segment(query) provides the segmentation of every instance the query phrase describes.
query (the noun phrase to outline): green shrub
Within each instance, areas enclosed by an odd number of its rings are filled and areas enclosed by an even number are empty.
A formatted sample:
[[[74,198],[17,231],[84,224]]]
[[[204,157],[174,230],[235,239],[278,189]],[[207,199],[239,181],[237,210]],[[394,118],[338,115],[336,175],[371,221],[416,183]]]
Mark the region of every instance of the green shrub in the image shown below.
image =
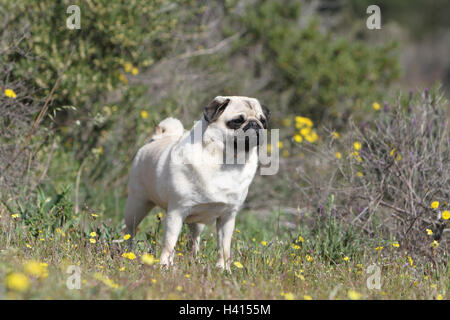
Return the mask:
[[[352,122],[351,129],[345,137],[337,138],[331,135],[328,146],[318,150],[320,165],[335,169],[326,173],[327,177],[319,177],[320,170],[316,170],[315,185],[310,185],[311,189],[317,190],[321,202],[325,201],[324,197],[329,192],[334,192],[337,200],[337,214],[349,223],[361,228],[371,237],[397,240],[402,247],[424,256],[433,256],[437,250],[446,250],[446,236],[444,230],[448,224],[448,217],[450,193],[448,186],[450,175],[450,142],[448,122],[448,103],[438,91],[426,89],[424,93],[417,93],[399,97],[395,103],[385,102],[384,106],[376,111],[377,117],[372,121],[357,125]]]
[[[71,1],[31,1],[7,2],[3,9],[8,28],[12,30],[24,23],[29,26],[24,41],[20,42],[19,47],[27,56],[20,55],[15,52],[7,53],[7,59],[15,63],[14,74],[16,78],[29,78],[32,74],[34,84],[47,95],[73,50],[73,54],[70,59],[68,68],[62,77],[59,87],[54,96],[54,105],[70,104],[91,115],[93,111],[92,106],[107,93],[128,82],[127,78],[131,73],[133,67],[146,68],[166,53],[171,31],[177,22],[170,10],[162,10],[174,1],[103,1],[86,1],[75,3]],[[66,12],[68,5],[78,4],[81,12],[81,29],[69,30],[66,25],[66,19],[70,16]]]
[[[323,31],[319,16],[303,12],[306,1],[289,1],[259,0],[245,11],[237,21],[245,30],[242,42],[237,46],[239,50],[247,53],[247,58],[256,64],[254,72],[264,74],[268,69],[271,75],[262,91],[264,97],[285,115],[300,114],[311,117],[316,121],[331,120],[337,123],[345,122],[350,112],[364,110],[366,104],[380,94],[400,73],[394,51],[395,44],[379,46],[371,45],[350,36],[335,35],[332,30]],[[248,47],[260,46],[260,50],[249,51]]]

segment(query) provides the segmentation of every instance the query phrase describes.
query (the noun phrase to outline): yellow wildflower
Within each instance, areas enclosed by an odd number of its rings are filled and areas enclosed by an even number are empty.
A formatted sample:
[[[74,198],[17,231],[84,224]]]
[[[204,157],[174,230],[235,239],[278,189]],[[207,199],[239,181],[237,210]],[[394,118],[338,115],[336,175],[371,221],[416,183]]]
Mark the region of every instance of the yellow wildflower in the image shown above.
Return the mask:
[[[359,177],[363,177],[363,173],[362,172],[358,172],[355,174]]]
[[[234,264],[234,266],[240,269],[244,267],[243,266],[239,261],[235,261]]]
[[[304,238],[301,236],[299,236],[298,239],[299,242],[303,243],[304,242]]]
[[[426,229],[427,235],[433,235],[433,231],[430,229]]]
[[[125,72],[129,73],[132,69],[133,67],[131,63],[130,62],[126,62],[124,65],[124,68]]]
[[[313,123],[309,118],[298,116],[295,117],[296,125],[303,126],[312,127],[313,125]]]
[[[342,156],[341,152],[337,152],[336,151],[335,156],[337,159],[341,159],[342,157]]]
[[[89,239],[90,243],[95,244],[96,243],[96,239],[92,238]]]
[[[296,273],[298,272],[294,271],[295,276],[303,281],[305,281],[305,277],[301,274],[303,271],[304,270],[300,270],[300,273]]]
[[[47,278],[48,276],[48,265],[45,263],[41,263],[37,261],[31,260],[24,264],[24,270],[27,274],[41,278]]]
[[[91,232],[90,235],[90,237],[96,237],[97,236],[96,232]]]
[[[131,72],[133,75],[137,75],[139,73],[139,69],[135,67],[133,67],[131,71]]]
[[[147,119],[148,117],[148,112],[144,110],[142,110],[140,114],[142,119]]]
[[[379,246],[374,249],[377,251],[381,251],[383,248],[383,246]]]
[[[102,282],[106,285],[112,288],[116,289],[120,286],[113,281],[105,276],[104,276],[100,273],[95,273],[93,277]]]
[[[303,137],[301,135],[297,134],[294,135],[294,139],[297,143],[301,143],[303,141]]]
[[[119,79],[122,83],[126,85],[127,83],[128,85],[128,80],[126,76],[124,74],[120,73],[119,75]]]
[[[146,253],[147,254],[143,254],[141,257],[142,262],[148,265],[153,265],[156,261],[156,260],[153,255]]]
[[[377,111],[380,110],[380,106],[379,103],[375,102],[372,104],[373,109]]]
[[[304,295],[303,298],[305,300],[312,300],[312,297],[308,295]]]
[[[347,294],[349,299],[354,300],[358,300],[360,299],[362,295],[356,291],[351,289],[350,289]]]
[[[391,157],[394,156],[395,150],[397,149],[393,148],[390,152],[390,155]]]
[[[444,298],[442,294],[438,294],[436,298],[438,300],[443,300]]]
[[[129,234],[127,234],[122,237],[124,238],[122,239],[127,240],[131,238],[131,235]]]
[[[14,219],[16,219],[20,217],[19,214],[14,214],[10,216]]]
[[[311,134],[305,136],[305,138],[308,142],[313,143],[317,141],[318,140],[318,136],[316,132],[314,131],[312,131]]]
[[[133,260],[137,257],[136,256],[133,252],[126,252],[122,254],[122,258],[123,257],[127,259]]]
[[[17,94],[11,89],[5,89],[4,93],[6,97],[15,99],[17,96]]]
[[[288,300],[294,300],[295,298],[294,294],[290,293],[285,293],[284,296],[285,299]]]
[[[433,209],[437,209],[439,206],[439,202],[437,201],[433,201],[431,204],[431,208]]]
[[[261,240],[261,245],[266,246],[267,246],[267,242],[263,240],[262,242]]]
[[[311,128],[309,127],[305,127],[307,128],[303,128],[300,130],[300,134],[304,136],[306,136],[310,134],[311,132]]]
[[[439,242],[435,240],[430,244],[431,247],[436,248],[439,246]]]
[[[347,256],[346,256],[342,259],[345,261],[349,261],[350,258]]]
[[[362,146],[361,143],[356,141],[356,142],[353,143],[353,148],[357,151],[359,151],[360,150]]]
[[[22,273],[12,273],[8,275],[7,275],[5,279],[6,288],[16,291],[24,292],[24,291],[28,290],[29,286],[30,286],[30,282],[27,276]]]
[[[442,219],[447,220],[450,218],[450,213],[447,209],[446,211],[442,212],[441,217],[442,215]]]
[[[278,141],[277,145],[279,149],[281,149],[285,146],[284,145],[282,141]]]
[[[394,242],[392,245],[393,247],[397,248],[401,247],[400,246],[398,242]]]

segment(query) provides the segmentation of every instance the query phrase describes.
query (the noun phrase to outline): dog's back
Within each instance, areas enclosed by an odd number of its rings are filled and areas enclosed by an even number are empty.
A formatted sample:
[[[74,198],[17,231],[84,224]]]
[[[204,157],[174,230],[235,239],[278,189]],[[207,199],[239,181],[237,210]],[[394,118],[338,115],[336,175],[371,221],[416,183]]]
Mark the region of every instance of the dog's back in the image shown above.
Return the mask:
[[[129,193],[136,197],[150,197],[151,201],[163,207],[164,201],[158,196],[156,180],[158,182],[158,162],[164,152],[180,139],[185,132],[183,125],[178,119],[170,117],[160,122],[155,128],[155,133],[151,138],[144,146],[140,148],[135,157],[130,171],[129,184]]]

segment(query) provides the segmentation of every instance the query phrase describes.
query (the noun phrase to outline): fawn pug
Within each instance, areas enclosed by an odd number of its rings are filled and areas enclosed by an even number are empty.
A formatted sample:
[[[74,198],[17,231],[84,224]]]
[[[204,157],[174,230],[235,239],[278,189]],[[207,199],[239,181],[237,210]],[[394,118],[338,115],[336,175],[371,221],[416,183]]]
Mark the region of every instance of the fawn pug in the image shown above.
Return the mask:
[[[140,222],[155,205],[167,210],[164,229],[164,238],[160,262],[163,266],[173,264],[174,248],[183,223],[188,223],[192,238],[192,251],[197,254],[200,243],[200,235],[205,225],[216,222],[219,257],[217,267],[230,270],[230,246],[237,213],[244,202],[258,166],[258,145],[264,141],[261,129],[266,129],[271,112],[255,98],[236,96],[217,96],[203,110],[203,116],[194,125],[191,131],[186,131],[179,120],[172,118],[165,119],[157,126],[155,136],[138,151],[133,161],[129,176],[128,197],[125,210],[125,221],[128,232],[134,236]],[[235,161],[238,157],[245,161]]]

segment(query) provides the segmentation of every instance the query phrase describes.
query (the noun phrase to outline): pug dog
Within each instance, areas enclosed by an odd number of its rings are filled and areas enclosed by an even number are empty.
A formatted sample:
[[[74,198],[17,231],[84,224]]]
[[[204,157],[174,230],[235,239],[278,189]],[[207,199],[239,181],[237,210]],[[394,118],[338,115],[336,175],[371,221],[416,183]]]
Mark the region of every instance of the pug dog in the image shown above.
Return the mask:
[[[156,127],[155,136],[137,152],[132,164],[129,177],[128,196],[125,211],[125,222],[128,233],[134,237],[139,224],[153,207],[157,206],[166,210],[163,245],[160,260],[160,265],[169,266],[173,264],[175,246],[184,222],[189,225],[193,255],[198,254],[201,233],[206,224],[216,222],[219,257],[217,267],[230,271],[230,250],[232,235],[235,225],[235,219],[246,198],[249,187],[255,175],[258,165],[258,147],[263,141],[262,131],[267,128],[271,112],[255,98],[240,96],[216,96],[203,110],[203,114],[190,131],[186,131],[179,120],[172,118],[165,119]],[[256,136],[256,143],[251,143],[254,139],[249,139]],[[238,157],[244,161],[235,161]]]

